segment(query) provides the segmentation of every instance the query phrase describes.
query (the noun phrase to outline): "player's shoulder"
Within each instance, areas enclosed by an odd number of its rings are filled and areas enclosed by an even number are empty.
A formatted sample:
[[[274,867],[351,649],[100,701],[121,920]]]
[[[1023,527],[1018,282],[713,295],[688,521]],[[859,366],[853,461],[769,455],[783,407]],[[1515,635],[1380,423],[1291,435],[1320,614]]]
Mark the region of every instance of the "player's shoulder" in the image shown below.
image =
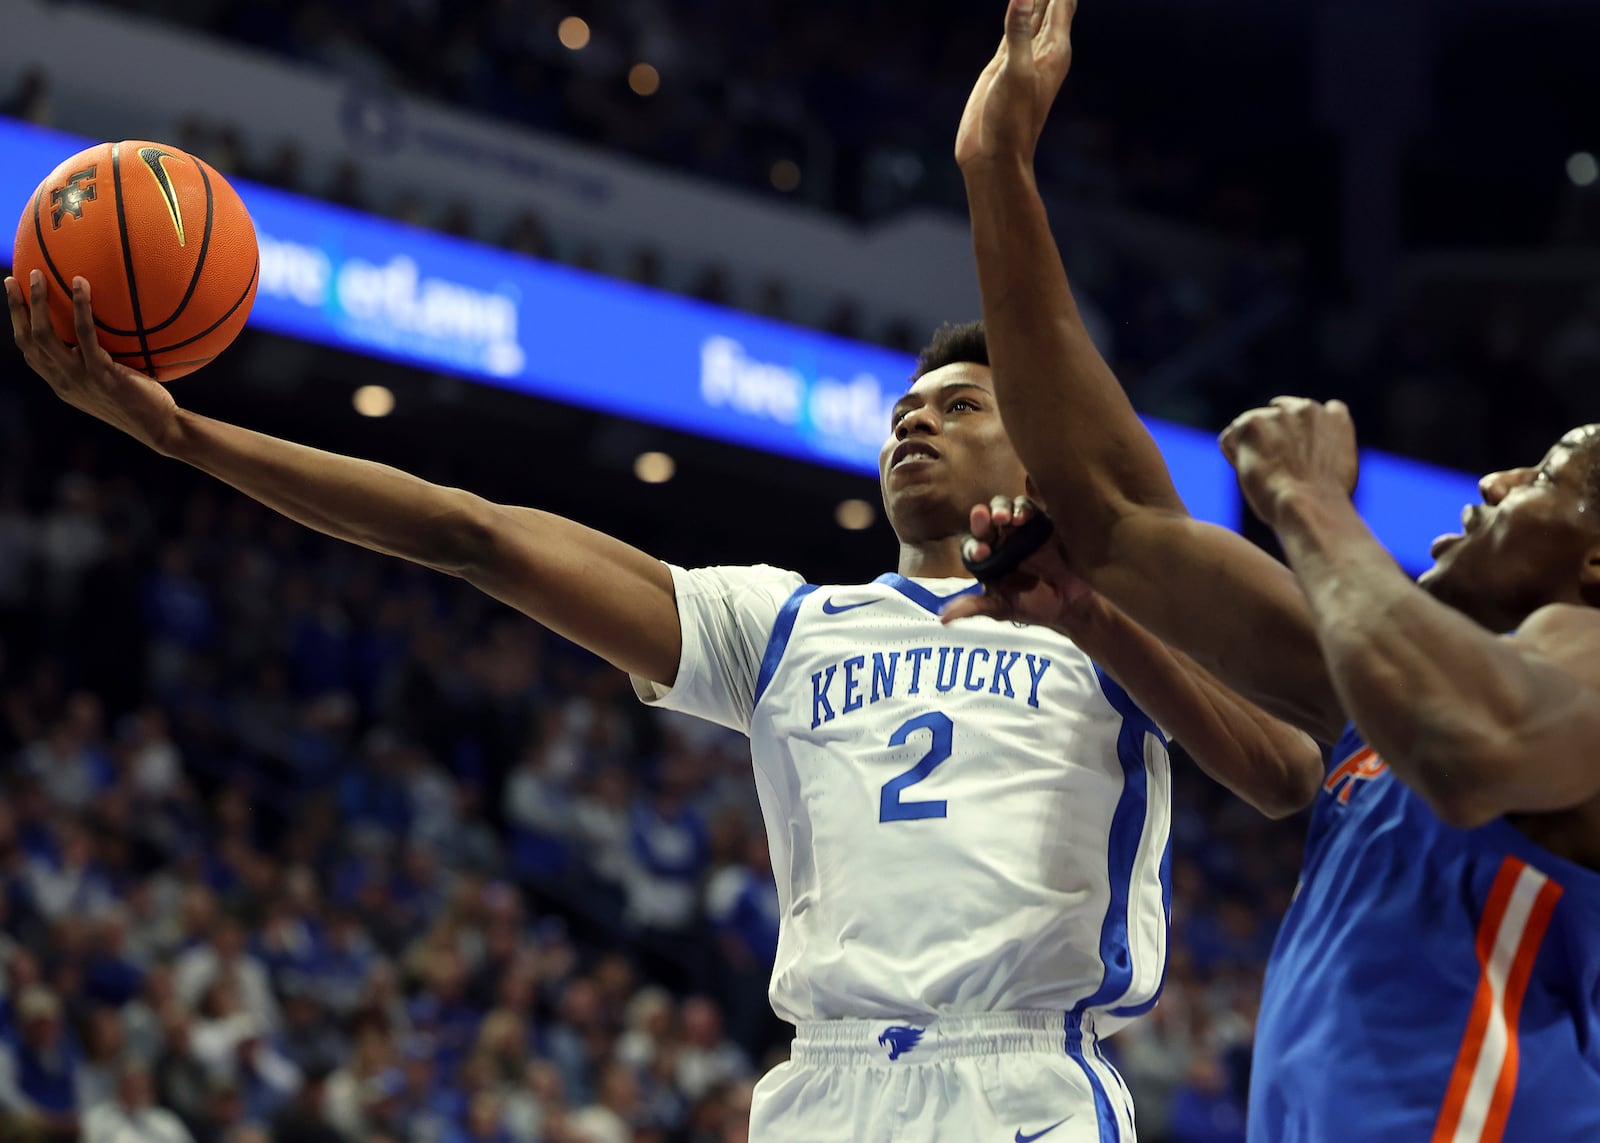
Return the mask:
[[[721,594],[758,593],[786,597],[807,584],[803,576],[791,570],[764,564],[748,565],[719,565],[690,568],[669,564],[679,594]]]
[[[1568,671],[1590,686],[1600,690],[1600,608],[1570,604],[1553,604],[1542,608],[1532,614],[1513,636],[1514,641]]]

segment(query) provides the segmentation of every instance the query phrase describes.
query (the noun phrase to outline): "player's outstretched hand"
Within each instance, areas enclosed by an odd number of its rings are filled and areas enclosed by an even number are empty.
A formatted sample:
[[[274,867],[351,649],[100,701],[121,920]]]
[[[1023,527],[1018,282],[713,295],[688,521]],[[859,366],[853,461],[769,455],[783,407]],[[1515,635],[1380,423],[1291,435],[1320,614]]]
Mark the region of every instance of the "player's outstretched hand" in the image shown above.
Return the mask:
[[[80,276],[73,281],[73,302],[78,346],[67,346],[52,328],[48,304],[48,285],[41,270],[31,272],[30,297],[25,299],[21,284],[10,276],[4,280],[14,337],[29,367],[46,380],[61,399],[162,452],[177,430],[177,405],[164,386],[118,363],[98,344],[88,282]]]
[[[1072,57],[1071,28],[1078,0],[1010,0],[1006,18],[1005,35],[997,52],[973,88],[958,131],[955,159],[965,169],[997,160],[1018,159],[1030,162],[1051,107],[1070,69]]]
[[[1101,605],[1099,595],[1070,569],[1058,538],[1053,536],[1014,573],[986,586],[983,592],[959,596],[942,611],[942,622],[977,616],[1048,626],[1067,633],[1088,620]],[[1041,510],[1029,497],[998,496],[987,505],[974,506],[970,516],[971,536],[965,541],[964,555],[973,560],[984,560],[1006,543],[1008,537]]]

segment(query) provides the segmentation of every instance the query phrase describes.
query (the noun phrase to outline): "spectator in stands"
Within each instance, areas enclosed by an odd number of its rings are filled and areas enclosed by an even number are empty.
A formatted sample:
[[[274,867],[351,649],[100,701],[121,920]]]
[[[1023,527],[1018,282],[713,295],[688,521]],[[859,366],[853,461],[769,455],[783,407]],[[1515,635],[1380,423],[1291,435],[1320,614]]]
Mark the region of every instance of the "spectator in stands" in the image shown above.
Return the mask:
[[[84,1120],[83,1143],[194,1143],[193,1136],[175,1114],[156,1105],[153,1082],[147,1065],[136,1058],[124,1060],[118,1071],[115,1099],[102,1103],[87,1114]],[[305,1143],[329,1143],[308,1138]]]
[[[630,815],[634,867],[628,887],[627,919],[633,926],[675,936],[686,934],[696,915],[696,896],[709,862],[709,834],[703,815],[690,799],[695,780],[695,761],[682,752],[666,756],[659,766],[656,787],[648,797],[637,799]]]
[[[1171,1112],[1170,1143],[1245,1143],[1245,1111],[1237,1093],[1232,1090],[1221,1062],[1213,1055],[1202,1052],[1192,1059],[1186,1081],[1176,1093]]]
[[[98,916],[109,910],[114,900],[112,889],[94,863],[94,839],[83,826],[69,819],[63,819],[57,831],[57,843],[53,854],[35,857],[28,864],[26,891],[31,905],[48,922],[67,916]],[[88,774],[95,768],[92,761],[83,761],[81,775],[74,773],[74,759],[85,759],[86,755],[61,743],[82,741],[65,720],[55,735],[49,765],[57,768],[55,785],[64,802],[69,794],[75,804],[80,790],[96,781]]]
[[[715,929],[722,963],[718,992],[728,1013],[733,1039],[754,1058],[772,1041],[772,1016],[767,997],[768,969],[776,953],[780,911],[766,835],[762,828],[744,830],[739,863],[726,865],[711,878],[706,891],[706,912]]]
[[[17,1033],[14,1041],[0,1045],[0,1114],[8,1128],[27,1138],[45,1140],[69,1140],[75,1137],[79,1127],[77,1082],[78,1054],[64,1027],[61,1000],[47,988],[35,985],[22,992],[16,1000]]]
[[[175,964],[175,982],[179,996],[186,1005],[194,1006],[220,982],[226,982],[237,991],[241,1010],[252,1018],[254,1027],[267,1031],[275,1030],[281,1025],[281,1018],[265,966],[247,948],[247,935],[243,925],[236,917],[226,916],[217,920],[212,927],[208,940],[181,955]]]
[[[685,1001],[681,1009],[683,1042],[678,1051],[676,1085],[691,1100],[697,1100],[719,1083],[750,1077],[752,1070],[750,1062],[741,1049],[723,1035],[721,1015],[714,1001],[704,997],[694,997]]]
[[[42,69],[35,67],[25,72],[14,89],[0,104],[0,115],[49,127],[54,124],[54,113],[48,77]]]
[[[325,1110],[328,1071],[326,1064],[306,1069],[303,1074],[303,1082],[295,1097],[272,1121],[272,1143],[352,1143],[351,1139],[334,1128],[328,1119]]]
[[[595,1143],[631,1143],[635,1126],[641,1120],[643,1108],[640,1103],[637,1081],[631,1069],[621,1063],[609,1063],[602,1068],[597,1085],[595,1101],[568,1116],[569,1125],[579,1136]]]

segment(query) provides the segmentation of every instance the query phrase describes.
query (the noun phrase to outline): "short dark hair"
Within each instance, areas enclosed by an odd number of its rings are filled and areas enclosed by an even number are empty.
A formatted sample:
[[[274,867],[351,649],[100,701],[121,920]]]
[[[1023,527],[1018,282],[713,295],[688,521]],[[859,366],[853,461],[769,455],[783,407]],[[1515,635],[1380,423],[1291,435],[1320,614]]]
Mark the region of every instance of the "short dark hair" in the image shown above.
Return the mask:
[[[913,381],[927,374],[950,365],[966,363],[990,366],[985,325],[980,319],[964,323],[947,323],[936,330],[929,342],[919,353]]]

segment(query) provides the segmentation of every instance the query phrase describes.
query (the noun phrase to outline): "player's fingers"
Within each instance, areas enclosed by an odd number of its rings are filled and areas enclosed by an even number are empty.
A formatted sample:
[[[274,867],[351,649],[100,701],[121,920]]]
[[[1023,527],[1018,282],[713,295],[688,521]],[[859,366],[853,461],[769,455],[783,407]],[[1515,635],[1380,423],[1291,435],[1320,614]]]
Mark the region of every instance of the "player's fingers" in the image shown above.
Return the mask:
[[[29,316],[21,285],[14,277],[7,276],[4,282],[14,339],[19,346],[25,348],[31,333],[29,326]]]
[[[990,514],[995,527],[1004,527],[1012,523],[1012,501],[1010,497],[1003,495],[997,495],[991,499],[990,508]]]
[[[1035,37],[1037,41],[1045,43],[1065,42],[1070,35],[1071,24],[1077,5],[1076,0],[1049,0],[1040,5],[1034,21]]]
[[[1021,526],[1031,519],[1037,510],[1032,501],[1026,496],[1021,496],[1014,499],[1012,507],[1012,520],[1014,525]]]
[[[1005,28],[1005,42],[1010,51],[1010,62],[1017,63],[1031,59],[1031,46],[1036,26],[1035,21],[1036,9],[1044,0],[1009,0]]]
[[[963,541],[962,548],[963,559],[973,563],[977,563],[989,558],[993,550],[989,543],[974,536],[970,536]]]
[[[1241,427],[1244,417],[1239,417],[1228,425],[1219,436],[1218,441],[1220,449],[1230,464],[1236,465]]]
[[[73,281],[74,324],[79,348],[87,361],[100,362],[109,360],[108,355],[99,347],[93,314],[90,284],[84,277],[76,277]]]
[[[973,507],[969,515],[969,530],[972,536],[981,538],[986,537],[990,534],[992,523],[989,506],[980,504]]]
[[[34,337],[41,340],[44,345],[49,345],[54,336],[49,314],[47,286],[43,272],[35,268],[30,275],[30,296],[29,300],[31,332]]]
[[[948,624],[960,619],[979,617],[1003,618],[1006,612],[1006,605],[1003,600],[987,591],[963,595],[947,603],[941,612],[940,619],[941,623]]]

